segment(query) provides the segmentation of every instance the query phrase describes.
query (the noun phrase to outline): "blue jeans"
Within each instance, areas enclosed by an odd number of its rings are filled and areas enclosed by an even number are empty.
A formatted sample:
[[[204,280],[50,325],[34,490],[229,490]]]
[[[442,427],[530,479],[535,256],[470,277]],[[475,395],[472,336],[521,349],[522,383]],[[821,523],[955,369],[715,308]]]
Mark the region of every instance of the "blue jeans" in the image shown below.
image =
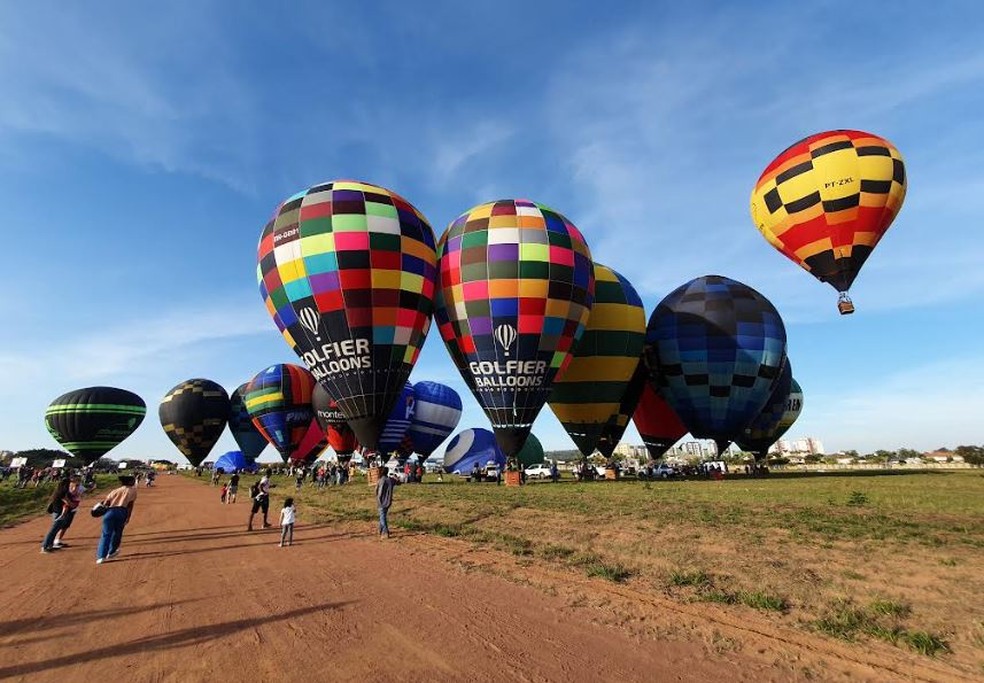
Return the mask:
[[[66,526],[68,519],[68,515],[62,516],[58,513],[54,513],[52,516],[52,525],[44,539],[42,545],[42,549],[52,549],[54,540],[57,533]]]
[[[102,534],[98,545],[97,554],[97,559],[104,559],[110,554],[118,551],[121,543],[124,525],[127,519],[128,515],[127,509],[122,507],[110,507],[103,516],[102,529]]]
[[[387,518],[388,508],[383,507],[379,507],[379,534],[389,534],[387,522]]]

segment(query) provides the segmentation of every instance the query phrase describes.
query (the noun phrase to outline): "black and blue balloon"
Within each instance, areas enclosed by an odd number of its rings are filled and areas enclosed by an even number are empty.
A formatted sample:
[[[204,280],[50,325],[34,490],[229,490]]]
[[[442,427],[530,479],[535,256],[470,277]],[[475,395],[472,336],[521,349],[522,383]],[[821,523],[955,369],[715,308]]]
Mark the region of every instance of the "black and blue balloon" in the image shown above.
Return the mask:
[[[408,432],[414,452],[419,454],[425,458],[430,456],[451,434],[458,425],[462,412],[462,402],[458,393],[452,388],[440,383],[429,381],[422,381],[414,384],[415,404],[414,414]]]

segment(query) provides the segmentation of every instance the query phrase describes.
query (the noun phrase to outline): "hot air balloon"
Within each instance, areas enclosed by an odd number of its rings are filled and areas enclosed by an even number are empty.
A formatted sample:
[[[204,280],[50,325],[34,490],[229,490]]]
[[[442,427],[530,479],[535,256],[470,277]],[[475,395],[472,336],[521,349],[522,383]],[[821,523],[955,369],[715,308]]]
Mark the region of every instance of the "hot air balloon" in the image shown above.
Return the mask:
[[[788,148],[772,161],[759,178],[751,197],[751,218],[766,239],[784,255],[839,292],[838,308],[842,314],[853,313],[854,307],[847,293],[861,268],[900,210],[906,193],[906,172],[901,154],[890,142],[873,134],[852,130],[835,130],[807,137]]]
[[[795,422],[798,418],[802,411],[803,405],[803,393],[801,388],[796,379],[792,378],[789,396],[786,402],[784,412],[775,431],[774,436],[776,441],[782,438]]]
[[[453,431],[459,422],[462,411],[461,397],[452,388],[440,383],[428,381],[414,383],[415,405],[414,415],[408,431],[414,452],[418,453],[425,458],[429,457],[437,448]]]
[[[45,413],[45,424],[50,434],[65,450],[84,461],[86,465],[93,463],[133,433],[141,423],[146,413],[146,405],[139,396],[126,390],[102,386],[79,389],[66,393],[52,401]]]
[[[606,266],[595,263],[595,297],[585,331],[574,351],[573,359],[562,375],[556,377],[549,401],[550,407],[584,457],[589,456],[595,449],[608,423],[619,410],[620,403],[638,366],[645,340],[646,319],[641,300],[632,285],[622,276]]]
[[[244,398],[248,384],[244,383],[235,389],[230,397],[230,414],[228,420],[229,429],[240,450],[245,458],[250,461],[255,460],[262,452],[268,443],[265,437],[256,428],[246,408]]]
[[[651,380],[694,437],[714,439],[721,454],[731,441],[740,435],[768,401],[786,359],[786,334],[782,320],[775,308],[764,296],[746,285],[722,276],[710,275],[695,279],[679,287],[662,300],[652,315],[648,324],[645,357]]]
[[[257,374],[248,384],[245,396],[245,404],[255,426],[278,451],[285,463],[296,453],[303,439],[309,432],[314,416],[311,400],[315,382],[312,374],[302,367],[290,364],[279,364],[271,366]]]
[[[404,442],[415,412],[415,399],[413,385],[407,382],[397,401],[393,406],[378,441],[378,452],[386,454],[402,451],[399,456],[405,461],[413,451],[408,441]]]
[[[545,456],[543,446],[537,437],[533,433],[529,434],[523,447],[516,457],[523,468],[536,464],[544,462]]]
[[[347,423],[336,401],[332,399],[320,384],[316,384],[313,394],[312,403],[318,423],[327,436],[329,446],[333,449],[340,460],[347,460],[354,452],[358,446],[354,433]]]
[[[328,438],[326,433],[320,425],[316,417],[312,417],[310,424],[291,456],[291,460],[296,463],[300,463],[309,464],[315,461],[328,446]]]
[[[444,468],[446,472],[464,475],[469,475],[476,464],[483,470],[488,462],[495,461],[501,471],[505,467],[507,459],[497,444],[495,435],[488,430],[479,428],[465,429],[455,436],[447,446],[444,457]]]
[[[214,467],[216,471],[220,469],[226,473],[230,473],[246,471],[255,472],[259,466],[253,460],[249,459],[240,451],[229,451],[220,456],[215,462]]]
[[[633,416],[633,420],[652,460],[660,460],[671,447],[689,431],[670,406],[648,381],[642,388],[641,395]]]
[[[491,421],[500,448],[511,458],[519,453],[539,411],[550,394],[555,376],[567,369],[573,347],[584,331],[594,296],[594,268],[589,249],[577,228],[559,213],[532,201],[510,199],[479,205],[455,219],[440,240],[439,288],[435,303],[435,316],[451,357]]]
[[[230,411],[230,400],[224,388],[211,380],[198,378],[184,381],[170,390],[162,400],[159,409],[159,417],[165,432],[178,449],[193,466],[198,467],[205,459],[220,437],[226,425]]]
[[[264,229],[258,248],[258,276],[274,322],[291,336],[287,340],[336,401],[362,444],[375,450],[386,419],[404,386],[429,329],[437,267],[433,232],[423,215],[399,195],[373,184],[351,181],[333,181],[307,189],[287,199]]]
[[[606,460],[611,458],[615,449],[621,440],[639,404],[643,389],[648,383],[648,373],[644,362],[640,356],[637,362],[636,369],[625,390],[616,411],[612,414],[603,427],[597,442],[596,448]]]
[[[792,375],[791,362],[787,359],[786,363],[768,401],[764,407],[739,437],[734,439],[739,447],[754,454],[756,460],[764,459],[773,443],[779,438],[777,434],[779,423],[786,411],[792,386]]]

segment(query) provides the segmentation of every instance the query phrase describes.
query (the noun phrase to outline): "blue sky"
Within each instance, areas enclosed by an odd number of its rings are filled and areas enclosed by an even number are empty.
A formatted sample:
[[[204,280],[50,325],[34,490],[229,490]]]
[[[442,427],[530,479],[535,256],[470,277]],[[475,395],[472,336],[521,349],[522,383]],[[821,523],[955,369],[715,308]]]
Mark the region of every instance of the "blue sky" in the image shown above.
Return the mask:
[[[189,377],[209,377],[231,389],[272,362],[297,362],[265,312],[255,285],[255,247],[262,226],[280,200],[304,187],[333,178],[359,178],[391,188],[415,203],[439,234],[454,217],[481,201],[526,196],[562,210],[584,233],[597,260],[618,270],[637,286],[649,313],[666,293],[692,277],[716,272],[741,280],[771,298],[785,318],[795,375],[805,391],[805,411],[789,436],[819,435],[830,449],[920,448],[984,442],[983,241],[979,233],[984,206],[984,40],[984,9],[974,2],[926,3],[762,2],[733,9],[724,3],[547,3],[485,2],[372,3],[296,2],[284,10],[262,2],[44,2],[0,3],[0,222],[5,257],[0,276],[0,450],[55,445],[42,425],[45,405],[68,389],[101,383],[132,389],[144,397],[150,409],[143,427],[110,455],[117,457],[176,457],[157,420],[157,404],[168,388]],[[761,170],[781,149],[808,134],[834,128],[866,129],[892,139],[908,161],[909,195],[899,217],[851,290],[859,312],[844,319],[835,312],[835,293],[771,249],[754,228],[748,215],[748,195]],[[462,427],[487,425],[433,329],[412,379],[446,380],[466,396]],[[546,408],[534,430],[548,448],[574,447]],[[234,446],[225,435],[214,455]]]

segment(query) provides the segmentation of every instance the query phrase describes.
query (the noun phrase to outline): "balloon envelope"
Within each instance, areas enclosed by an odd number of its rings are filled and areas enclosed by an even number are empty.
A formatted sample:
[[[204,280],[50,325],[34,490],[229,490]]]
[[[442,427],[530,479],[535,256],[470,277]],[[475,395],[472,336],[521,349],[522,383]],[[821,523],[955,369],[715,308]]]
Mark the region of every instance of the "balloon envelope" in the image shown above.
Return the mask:
[[[315,416],[327,436],[328,444],[340,457],[349,456],[355,451],[358,446],[355,434],[349,426],[336,401],[332,399],[320,383],[316,383],[312,400]]]
[[[310,372],[303,368],[292,364],[280,364],[271,366],[257,374],[248,384],[245,397],[246,407],[256,427],[278,451],[285,463],[293,456],[309,430],[314,416],[311,399],[315,382]]]
[[[499,448],[494,434],[488,430],[479,428],[465,429],[455,436],[448,445],[444,457],[444,468],[446,472],[452,473],[469,474],[476,464],[481,468],[485,468],[486,464],[491,461],[496,462],[500,468],[504,468],[506,464],[506,457]]]
[[[688,432],[687,428],[670,406],[648,381],[642,388],[639,402],[633,416],[633,420],[651,458],[655,460],[661,459],[670,448]]]
[[[356,181],[333,181],[299,192],[282,203],[262,233],[258,249],[258,276],[274,322],[291,336],[285,338],[338,403],[361,443],[376,449],[384,423],[405,384],[429,329],[432,310],[436,271],[434,233],[422,214],[402,197],[381,187]]]
[[[257,470],[259,466],[256,462],[248,458],[240,451],[229,451],[220,456],[216,461],[213,468],[217,470],[221,468],[224,472],[230,474],[236,472],[252,472]]]
[[[573,346],[584,330],[594,295],[594,267],[589,250],[579,230],[562,215],[532,201],[508,199],[477,206],[451,222],[439,245],[440,271],[435,313],[444,343],[464,379],[490,419],[500,447],[509,457],[519,453],[536,417],[549,396],[555,376],[567,367]]]
[[[766,239],[785,256],[840,292],[846,293],[863,265],[900,210],[906,193],[906,173],[902,156],[894,145],[879,136],[855,130],[834,130],[807,137],[788,148],[772,161],[759,178],[751,197],[751,218]]]
[[[531,465],[544,462],[545,456],[544,450],[541,443],[537,437],[532,433],[528,435],[526,442],[518,454],[517,459],[523,468],[527,467]]]
[[[254,425],[246,407],[244,398],[248,383],[243,383],[230,395],[230,413],[228,421],[229,429],[241,452],[247,460],[255,460],[262,452],[268,443],[267,439],[259,431]]]
[[[326,432],[321,427],[317,419],[312,417],[310,424],[297,446],[297,447],[290,457],[293,462],[309,464],[315,461],[328,446],[328,438]]]
[[[415,407],[414,415],[408,431],[414,451],[426,457],[430,456],[444,440],[448,438],[459,422],[462,411],[462,402],[457,392],[443,384],[427,381],[414,383]]]
[[[631,283],[611,268],[595,263],[595,297],[584,333],[575,348],[573,358],[562,375],[556,377],[549,401],[549,406],[585,458],[594,451],[609,421],[617,414],[623,397],[638,366],[645,340],[646,320],[641,300]]]
[[[640,356],[635,371],[627,386],[617,409],[611,416],[603,427],[596,445],[597,450],[607,459],[613,455],[615,449],[621,440],[639,404],[641,395],[644,388],[648,383],[648,374],[644,362]]]
[[[65,450],[84,461],[87,465],[93,463],[133,433],[141,423],[146,413],[146,403],[134,393],[118,388],[98,386],[74,390],[66,393],[52,401],[45,413],[45,424],[50,434]]]
[[[379,438],[377,450],[381,453],[392,453],[400,450],[406,436],[415,412],[415,401],[413,385],[407,381],[397,401],[393,406]],[[405,451],[404,459],[411,453]]]
[[[694,279],[675,290],[662,300],[651,316],[647,331],[646,358],[650,378],[694,437],[715,439],[720,453],[747,427],[768,401],[786,359],[786,334],[782,320],[775,308],[764,296],[746,285],[722,276],[711,275]]]
[[[159,409],[159,417],[165,432],[178,449],[193,466],[200,466],[223,433],[230,413],[230,401],[224,387],[208,379],[196,378],[180,383],[169,391],[162,400]]]
[[[787,359],[779,378],[768,401],[761,411],[739,437],[735,439],[738,446],[744,450],[751,452],[759,459],[764,458],[772,445],[779,438],[778,433],[779,424],[786,410],[792,386],[792,377],[791,362]]]

